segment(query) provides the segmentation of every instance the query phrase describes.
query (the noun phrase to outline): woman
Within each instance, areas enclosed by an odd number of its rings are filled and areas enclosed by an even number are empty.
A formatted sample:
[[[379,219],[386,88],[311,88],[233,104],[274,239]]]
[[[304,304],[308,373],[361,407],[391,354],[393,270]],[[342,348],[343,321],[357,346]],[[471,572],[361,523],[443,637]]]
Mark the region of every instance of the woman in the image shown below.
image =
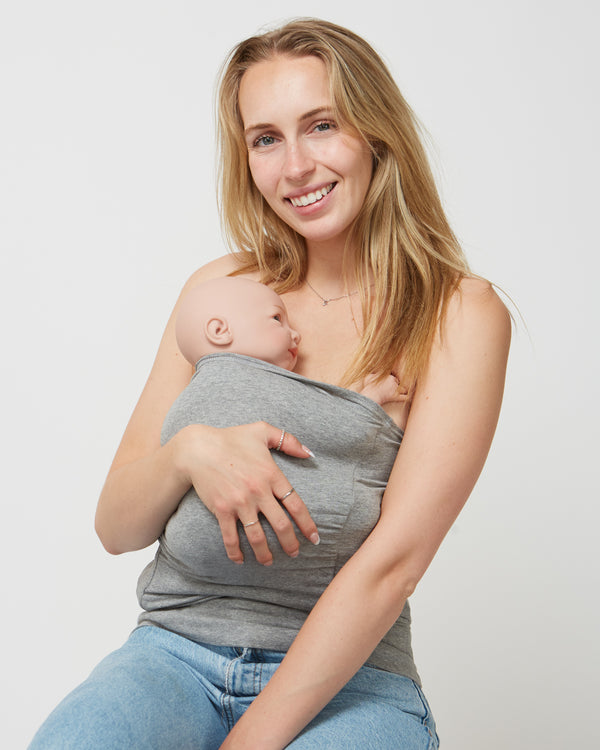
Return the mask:
[[[102,663],[87,683],[67,699],[31,747],[437,748],[435,728],[411,658],[407,601],[476,482],[491,443],[501,402],[509,340],[510,316],[487,282],[473,278],[444,216],[414,119],[382,62],[362,38],[325,21],[303,20],[247,41],[236,47],[222,73],[218,118],[221,132],[221,199],[224,222],[235,251],[193,274],[181,296],[206,279],[238,273],[270,284],[285,300],[291,322],[302,338],[294,388],[318,388],[341,399],[373,372],[384,379],[394,372],[401,386],[386,432],[403,433],[376,516],[304,614],[288,648],[276,648],[278,619],[297,606],[293,562],[316,561],[312,575],[319,577],[319,504],[297,487],[315,457],[294,435],[283,412],[280,423],[257,421],[232,427],[177,422],[160,445],[161,425],[193,374],[178,349],[173,329],[179,303],[169,321],[148,381],[119,447],[98,505],[96,529],[105,547],[113,554],[142,548],[162,537],[157,563],[141,577],[140,597],[147,613],[125,647]],[[217,553],[202,563],[209,571],[187,570],[169,557],[188,527],[179,523],[190,492],[215,516],[228,558],[241,566],[210,565]],[[194,616],[199,607],[233,607],[212,639],[196,638]],[[232,600],[218,595],[220,581],[207,597],[183,589],[199,577],[233,576],[240,583]],[[272,579],[290,572],[286,594],[292,603],[287,610],[280,599],[260,598]],[[336,427],[321,419],[328,443],[355,426],[347,420]],[[73,725],[94,727],[75,741]],[[169,600],[161,587],[173,586],[181,599]],[[273,628],[255,613],[275,612]],[[288,400],[291,424],[297,425],[294,401]],[[232,634],[252,632],[245,643]],[[209,520],[196,527],[198,535],[208,527]]]

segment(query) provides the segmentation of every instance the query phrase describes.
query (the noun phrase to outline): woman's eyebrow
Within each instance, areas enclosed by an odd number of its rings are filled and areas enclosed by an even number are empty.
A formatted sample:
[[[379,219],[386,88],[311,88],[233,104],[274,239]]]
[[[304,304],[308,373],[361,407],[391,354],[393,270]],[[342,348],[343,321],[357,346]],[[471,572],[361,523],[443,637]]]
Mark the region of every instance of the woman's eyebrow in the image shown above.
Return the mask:
[[[331,113],[332,109],[330,106],[321,106],[316,108],[312,109],[300,116],[299,120],[303,121],[325,113]],[[262,130],[272,128],[274,124],[265,122],[266,123],[259,123],[251,125],[244,129],[244,133],[247,134],[256,130]]]

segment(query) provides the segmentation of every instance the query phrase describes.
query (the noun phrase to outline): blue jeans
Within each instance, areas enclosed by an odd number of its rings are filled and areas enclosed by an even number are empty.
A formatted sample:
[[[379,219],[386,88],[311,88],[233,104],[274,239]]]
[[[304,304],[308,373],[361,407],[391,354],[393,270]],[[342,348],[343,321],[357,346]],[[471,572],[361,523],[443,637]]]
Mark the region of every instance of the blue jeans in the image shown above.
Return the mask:
[[[261,649],[210,646],[199,644],[154,626],[144,626],[134,631],[123,647],[111,654],[98,665],[87,680],[66,697],[45,722],[32,741],[31,750],[217,750],[231,728],[272,676],[285,654]],[[411,679],[369,667],[363,667],[288,747],[294,750],[363,750],[367,748],[414,750],[437,750],[438,744],[434,722],[427,703],[419,687]]]

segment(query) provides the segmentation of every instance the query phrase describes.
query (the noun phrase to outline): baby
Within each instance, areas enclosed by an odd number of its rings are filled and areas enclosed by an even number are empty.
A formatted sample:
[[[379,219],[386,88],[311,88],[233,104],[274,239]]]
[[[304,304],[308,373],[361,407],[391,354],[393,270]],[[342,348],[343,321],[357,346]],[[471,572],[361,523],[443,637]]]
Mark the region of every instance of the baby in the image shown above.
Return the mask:
[[[222,277],[204,282],[193,288],[182,300],[176,322],[176,336],[178,345],[185,358],[194,366],[205,354],[228,351],[260,359],[287,370],[293,371],[297,361],[300,334],[290,326],[285,305],[279,295],[266,285],[241,277]],[[399,391],[397,378],[390,374],[382,381],[375,383],[375,376],[369,376],[359,388],[354,386],[350,388],[382,405],[406,400],[407,396]]]
[[[211,353],[229,351],[263,360],[272,364],[291,371],[296,365],[300,335],[290,327],[285,306],[279,295],[265,285],[240,277],[225,277],[211,280],[194,287],[182,300],[176,323],[176,336],[178,345],[185,358],[194,366],[202,356]]]

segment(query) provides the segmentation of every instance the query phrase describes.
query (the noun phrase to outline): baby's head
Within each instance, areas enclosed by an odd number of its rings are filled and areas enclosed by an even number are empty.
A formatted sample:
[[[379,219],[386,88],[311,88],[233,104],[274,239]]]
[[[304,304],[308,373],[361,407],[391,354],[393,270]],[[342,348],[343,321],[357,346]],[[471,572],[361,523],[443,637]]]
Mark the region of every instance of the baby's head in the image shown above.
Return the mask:
[[[271,289],[263,284],[240,277],[224,277],[204,282],[193,288],[185,296],[180,304],[176,322],[176,335],[178,346],[185,357],[193,366],[203,356],[210,353],[228,351],[260,359],[291,371],[296,363],[300,335],[289,326],[285,305],[279,296]]]

